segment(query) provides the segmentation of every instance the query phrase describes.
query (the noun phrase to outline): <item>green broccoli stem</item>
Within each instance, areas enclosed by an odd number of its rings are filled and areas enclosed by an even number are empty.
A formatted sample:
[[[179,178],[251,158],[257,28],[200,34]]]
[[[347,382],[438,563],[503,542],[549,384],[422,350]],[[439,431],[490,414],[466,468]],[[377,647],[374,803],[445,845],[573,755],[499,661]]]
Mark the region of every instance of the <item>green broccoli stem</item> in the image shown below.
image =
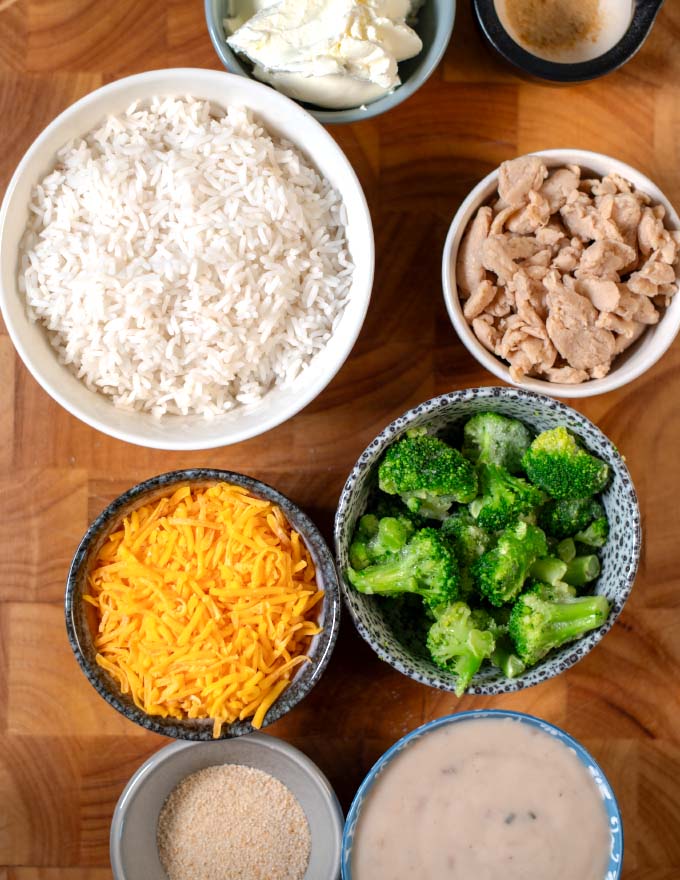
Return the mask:
[[[502,638],[496,642],[496,646],[490,658],[492,663],[501,670],[506,677],[511,679],[520,675],[525,671],[526,667],[522,660],[514,653],[510,640],[506,638]]]
[[[576,546],[573,538],[566,538],[558,543],[556,549],[557,556],[565,563],[570,563],[576,556]]]
[[[595,554],[576,557],[566,565],[566,571],[562,579],[566,583],[575,586],[582,586],[594,580],[600,574],[601,568],[599,559]]]
[[[529,575],[539,581],[553,585],[558,581],[562,580],[568,569],[567,564],[559,559],[552,557],[547,557],[536,560],[529,569]]]
[[[477,656],[471,652],[458,656],[455,660],[453,668],[457,678],[455,693],[457,697],[461,697],[467,689],[472,679],[480,669],[484,656]]]
[[[405,576],[404,563],[399,559],[375,566],[371,566],[368,570],[358,571],[348,570],[348,577],[351,583],[359,592],[369,595],[376,593],[387,594],[392,591],[396,594],[417,590],[417,580],[411,576]]]
[[[609,603],[605,596],[595,595],[550,603],[549,625],[553,626],[558,625],[561,631],[567,632],[568,628],[572,627],[577,635],[584,631],[602,625],[609,612]]]

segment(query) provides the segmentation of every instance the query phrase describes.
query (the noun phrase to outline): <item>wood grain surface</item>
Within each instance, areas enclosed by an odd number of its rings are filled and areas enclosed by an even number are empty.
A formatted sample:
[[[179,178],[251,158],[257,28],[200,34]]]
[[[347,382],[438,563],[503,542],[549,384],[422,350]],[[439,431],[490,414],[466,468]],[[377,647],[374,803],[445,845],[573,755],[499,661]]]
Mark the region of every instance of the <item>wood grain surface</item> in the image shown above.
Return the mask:
[[[559,89],[520,81],[486,50],[472,23],[467,0],[461,1],[452,44],[435,76],[408,102],[380,118],[331,130],[357,170],[370,205],[376,232],[377,273],[370,311],[354,353],[326,391],[294,419],[262,437],[215,451],[181,454],[144,450],[110,439],[73,419],[43,392],[18,360],[3,328],[0,337],[0,880],[108,880],[108,828],[115,802],[132,772],[167,741],[124,720],[95,693],[77,667],[64,632],[62,601],[67,564],[89,521],[123,489],[158,472],[188,466],[212,466],[242,471],[273,484],[304,506],[329,538],[337,497],[356,456],[384,425],[407,408],[438,393],[493,382],[457,340],[444,310],[440,282],[441,253],[449,221],[470,187],[501,161],[538,148],[579,147],[611,154],[643,170],[680,206],[680,1],[669,0],[642,52],[620,72],[591,84]],[[423,722],[456,710],[494,706],[532,712],[569,730],[600,760],[620,798],[626,834],[625,880],[678,880],[680,876],[680,548],[677,537],[680,490],[680,347],[677,343],[654,368],[627,388],[577,404],[625,452],[640,498],[646,539],[637,583],[618,625],[582,663],[554,681],[505,698],[456,698],[414,683],[379,661],[356,633],[347,614],[328,672],[306,701],[268,731],[299,746],[327,773],[345,808],[369,766],[394,740]],[[201,0],[0,0],[0,193],[29,143],[58,112],[94,87],[131,73],[163,66],[220,67],[207,36]]]

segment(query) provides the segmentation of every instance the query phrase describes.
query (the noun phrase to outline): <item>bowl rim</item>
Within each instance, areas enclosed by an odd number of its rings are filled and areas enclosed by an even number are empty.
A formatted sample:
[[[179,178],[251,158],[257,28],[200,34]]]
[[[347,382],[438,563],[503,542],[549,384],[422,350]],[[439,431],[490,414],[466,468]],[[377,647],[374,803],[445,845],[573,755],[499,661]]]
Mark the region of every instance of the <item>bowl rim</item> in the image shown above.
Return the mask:
[[[282,115],[311,124],[322,141],[324,154],[333,154],[335,164],[341,165],[349,182],[355,209],[355,223],[367,241],[368,259],[362,266],[361,274],[365,276],[366,285],[356,292],[356,314],[331,365],[325,365],[323,370],[313,370],[285,407],[271,412],[264,408],[255,425],[245,429],[235,424],[228,427],[223,435],[210,439],[195,438],[193,430],[188,438],[178,437],[147,438],[142,431],[121,429],[117,418],[122,412],[102,393],[90,392],[108,404],[106,421],[63,391],[61,382],[54,383],[43,375],[35,363],[30,348],[21,341],[22,321],[15,322],[7,305],[14,292],[5,288],[0,274],[0,310],[12,343],[24,366],[43,390],[64,409],[80,421],[110,437],[143,447],[175,451],[195,451],[222,447],[258,436],[289,420],[317,398],[336,376],[348,358],[361,332],[369,308],[375,273],[375,240],[370,211],[363,188],[351,163],[337,142],[312,115],[290,98],[249,77],[245,78],[223,70],[178,67],[156,69],[120,78],[90,91],[64,109],[39,132],[22,156],[9,181],[0,208],[0,262],[7,258],[2,256],[2,246],[15,192],[40,149],[66,123],[77,118],[82,111],[132,87],[149,84],[148,98],[157,93],[188,94],[200,98],[200,82],[211,80],[217,83],[229,81],[246,92],[260,94],[274,109],[278,108]],[[317,162],[305,145],[295,138],[295,146],[318,169]],[[199,415],[194,415],[198,434],[204,419]],[[248,96],[243,95],[243,104],[249,107]],[[347,202],[345,194],[340,192],[343,202]]]
[[[328,575],[328,582],[324,582],[324,598],[322,602],[326,619],[317,643],[318,658],[314,660],[313,674],[305,682],[296,682],[294,677],[290,685],[268,710],[261,725],[263,729],[278,720],[305,698],[318,682],[325,671],[337,641],[342,608],[337,572],[330,549],[321,532],[305,512],[280,491],[261,481],[237,472],[208,468],[191,468],[163,473],[140,482],[116,497],[91,523],[79,543],[70,565],[66,581],[64,612],[67,637],[77,663],[88,681],[103,699],[127,719],[148,730],[178,740],[200,742],[211,742],[230,739],[255,731],[249,719],[225,725],[217,741],[212,735],[212,719],[190,719],[204,722],[196,727],[185,727],[185,719],[164,718],[147,714],[136,706],[123,703],[117,690],[105,684],[106,679],[91,666],[81,646],[75,617],[77,608],[75,596],[80,571],[87,560],[89,548],[100,536],[109,534],[119,524],[122,511],[130,506],[139,507],[147,493],[153,492],[157,498],[164,494],[156,490],[163,486],[170,495],[173,487],[181,483],[203,484],[226,482],[245,488],[255,496],[271,501],[280,507],[290,524],[300,534],[315,562],[318,571],[320,563]]]
[[[658,324],[651,329],[664,328],[664,336],[639,364],[629,369],[625,375],[615,365],[607,375],[600,379],[591,379],[576,385],[557,383],[526,376],[521,382],[514,381],[505,362],[490,352],[480,343],[463,315],[457,288],[450,269],[455,264],[464,232],[463,223],[466,214],[473,207],[481,207],[488,196],[483,195],[488,187],[499,179],[499,165],[474,186],[457,209],[448,230],[442,256],[442,288],[445,305],[451,322],[460,340],[474,358],[493,375],[512,386],[566,399],[578,399],[604,394],[633,382],[658,362],[674,342],[680,330],[680,306],[672,313],[669,305]],[[646,187],[654,193],[654,199],[664,206],[671,229],[680,230],[680,218],[671,201],[647,175],[627,163],[603,153],[575,148],[557,148],[529,152],[525,154],[548,159],[548,168],[563,163],[576,163],[587,168],[594,161],[598,164],[606,162],[613,166],[612,170],[623,175],[628,174],[643,179]],[[454,246],[455,238],[460,239]]]
[[[574,666],[588,655],[612,628],[624,608],[634,584],[639,566],[642,541],[641,515],[636,490],[623,456],[599,427],[584,415],[561,401],[523,388],[499,386],[483,386],[454,391],[437,396],[413,407],[389,423],[366,447],[357,459],[341,491],[334,521],[334,542],[336,569],[341,593],[346,607],[358,632],[380,659],[402,674],[421,684],[452,693],[454,688],[440,678],[435,683],[434,676],[425,677],[415,669],[406,667],[388,651],[359,618],[350,600],[351,588],[347,583],[341,565],[341,524],[358,479],[366,467],[373,467],[390,443],[417,417],[427,414],[434,414],[442,405],[478,399],[488,399],[492,408],[493,401],[500,396],[523,402],[530,406],[543,408],[548,404],[567,420],[582,420],[604,440],[615,463],[625,481],[633,512],[630,528],[633,544],[631,565],[617,593],[619,608],[612,607],[605,623],[585,636],[589,641],[589,648],[581,655],[572,651],[561,660],[559,669],[555,668],[539,681],[524,680],[530,675],[531,670],[513,679],[499,678],[492,682],[470,686],[465,693],[472,696],[492,696],[524,690],[556,677]],[[566,651],[571,646],[567,644],[559,650]]]
[[[380,756],[365,776],[351,803],[344,826],[342,844],[342,880],[351,880],[351,866],[350,861],[352,840],[349,835],[358,822],[363,801],[380,774],[409,743],[437,729],[458,723],[487,718],[507,718],[542,730],[558,739],[567,748],[571,749],[585,768],[593,767],[598,776],[597,785],[604,801],[610,803],[612,810],[607,810],[612,840],[619,838],[618,849],[611,848],[608,872],[601,880],[619,880],[623,865],[624,843],[624,830],[617,798],[612,786],[599,764],[581,743],[559,726],[531,714],[512,710],[491,708],[462,711],[437,718],[425,723],[403,736]]]
[[[164,746],[147,758],[128,780],[115,806],[111,822],[109,836],[109,850],[111,866],[115,880],[125,880],[121,848],[124,825],[129,804],[140,786],[164,764],[172,761],[177,753],[196,746],[201,743],[179,740]],[[328,803],[334,821],[330,830],[333,835],[338,852],[338,869],[340,862],[344,817],[340,803],[334,790],[325,774],[305,753],[283,740],[274,736],[254,732],[248,735],[248,742],[275,753],[281,754],[295,762],[322,793]],[[217,764],[239,763],[221,760]]]
[[[420,64],[415,74],[384,96],[366,105],[336,110],[320,108],[291,99],[321,123],[325,124],[349,124],[371,119],[399,106],[427,82],[439,65],[449,45],[454,29],[456,9],[456,0],[449,0],[436,7],[436,36],[431,45],[422,49],[418,56]],[[229,72],[257,82],[225,40],[221,24],[213,14],[214,0],[204,0],[204,8],[207,27],[213,47],[221,62]]]

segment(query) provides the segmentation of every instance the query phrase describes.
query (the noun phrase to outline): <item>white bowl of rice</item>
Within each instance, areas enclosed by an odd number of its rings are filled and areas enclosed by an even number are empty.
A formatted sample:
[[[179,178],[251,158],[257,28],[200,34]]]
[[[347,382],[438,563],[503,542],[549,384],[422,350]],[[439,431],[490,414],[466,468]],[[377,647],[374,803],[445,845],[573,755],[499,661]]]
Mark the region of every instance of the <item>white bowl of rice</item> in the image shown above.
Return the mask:
[[[0,212],[0,305],[10,336],[26,367],[47,393],[77,418],[108,435],[139,445],[170,450],[197,450],[227,445],[261,434],[296,414],[323,390],[346,360],[361,329],[370,298],[375,261],[371,219],[359,181],[346,157],[323,127],[293,101],[252,80],[212,70],[170,69],[134,75],[100,88],[69,107],[40,134],[21,161],[9,185]]]

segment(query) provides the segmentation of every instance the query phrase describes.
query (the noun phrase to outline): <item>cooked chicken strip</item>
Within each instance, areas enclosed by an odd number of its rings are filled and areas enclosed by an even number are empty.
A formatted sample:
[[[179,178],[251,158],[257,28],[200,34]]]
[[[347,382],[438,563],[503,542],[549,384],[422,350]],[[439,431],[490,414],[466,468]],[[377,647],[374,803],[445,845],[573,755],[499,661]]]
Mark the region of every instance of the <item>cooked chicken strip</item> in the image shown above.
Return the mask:
[[[529,258],[538,252],[540,246],[533,237],[517,236],[506,233],[489,236],[482,244],[482,263],[485,268],[495,273],[498,278],[498,283],[502,285],[507,284],[518,269],[516,261]]]
[[[521,209],[516,206],[507,206],[494,215],[489,231],[489,235],[495,235],[503,233],[505,230],[506,222]]]
[[[613,310],[615,314],[626,320],[631,321],[638,322],[649,325],[658,323],[660,316],[653,302],[649,297],[642,295],[637,295],[631,292],[627,284],[618,285],[620,296],[620,300],[618,306]]]
[[[463,309],[464,315],[467,320],[471,321],[482,313],[493,300],[497,294],[498,288],[489,281],[484,279],[478,286],[475,292],[465,301]]]
[[[502,318],[512,313],[515,308],[515,303],[514,296],[510,290],[506,287],[500,287],[493,301],[486,307],[485,312],[495,318]]]
[[[632,274],[629,279],[628,286],[631,292],[650,297],[656,296],[661,286],[673,283],[676,278],[675,269],[670,265],[657,259],[653,255],[639,271]]]
[[[548,202],[551,214],[556,213],[566,203],[569,196],[573,191],[578,189],[580,178],[580,167],[572,165],[552,170],[539,192]]]
[[[642,334],[646,328],[646,324],[631,322],[631,328],[629,334],[620,334],[616,336],[615,347],[615,354],[617,355],[623,352],[635,342]]]
[[[613,221],[600,211],[586,194],[574,191],[560,211],[563,222],[569,233],[585,242],[607,239],[617,240],[621,238],[621,234]]]
[[[611,197],[611,218],[618,228],[625,243],[631,247],[636,249],[637,241],[637,229],[642,216],[642,207],[639,200],[631,193],[619,193]],[[599,197],[595,203],[599,206]]]
[[[546,290],[542,283],[532,279],[523,272],[517,272],[513,280],[513,288],[515,295],[515,301],[518,315],[526,324],[541,327],[545,334],[545,318],[547,317]]]
[[[576,273],[577,277],[586,276],[597,276],[617,281],[619,280],[619,272],[635,258],[635,250],[621,241],[605,239],[605,240],[596,241],[585,250],[580,260]]]
[[[547,225],[536,230],[535,236],[537,240],[541,245],[553,248],[555,253],[561,247],[568,243],[569,238],[565,230],[558,217],[553,217]]]
[[[545,371],[545,374],[549,381],[562,384],[578,384],[587,380],[589,376],[585,370],[577,370],[569,366],[561,366],[563,367],[552,368]]]
[[[506,228],[511,232],[524,235],[532,234],[547,224],[551,215],[550,207],[547,199],[537,192],[532,190],[528,195],[529,203],[507,221]]]
[[[549,314],[546,323],[547,331],[559,354],[574,368],[589,371],[610,362],[614,351],[614,338],[610,331],[597,327],[598,312],[589,299],[567,288],[555,270],[546,275],[545,285],[548,291],[547,300]]]
[[[472,328],[476,336],[483,346],[489,351],[494,354],[500,354],[500,345],[502,338],[502,332],[494,325],[491,317],[486,314],[472,320]]]
[[[583,243],[577,238],[573,238],[570,243],[563,247],[559,251],[552,260],[551,267],[556,269],[563,273],[569,273],[574,271],[579,264],[584,248]]]
[[[462,295],[469,296],[485,278],[486,274],[481,259],[481,251],[483,242],[489,234],[492,216],[492,210],[488,207],[481,207],[466,232],[459,248],[456,266],[456,283]]]
[[[619,287],[616,282],[595,277],[584,276],[578,279],[576,283],[576,291],[580,294],[587,297],[598,311],[615,311],[619,305],[621,297]]]
[[[539,157],[528,155],[509,161],[503,162],[500,167],[499,172],[498,192],[500,197],[506,205],[521,206],[527,203],[530,191],[539,190],[548,173],[547,169],[544,163]]]
[[[670,264],[676,261],[678,253],[677,239],[664,226],[665,209],[662,205],[658,205],[653,208],[645,207],[642,211],[642,216],[637,233],[640,250],[644,256],[648,256],[653,252],[658,252],[661,260]]]

